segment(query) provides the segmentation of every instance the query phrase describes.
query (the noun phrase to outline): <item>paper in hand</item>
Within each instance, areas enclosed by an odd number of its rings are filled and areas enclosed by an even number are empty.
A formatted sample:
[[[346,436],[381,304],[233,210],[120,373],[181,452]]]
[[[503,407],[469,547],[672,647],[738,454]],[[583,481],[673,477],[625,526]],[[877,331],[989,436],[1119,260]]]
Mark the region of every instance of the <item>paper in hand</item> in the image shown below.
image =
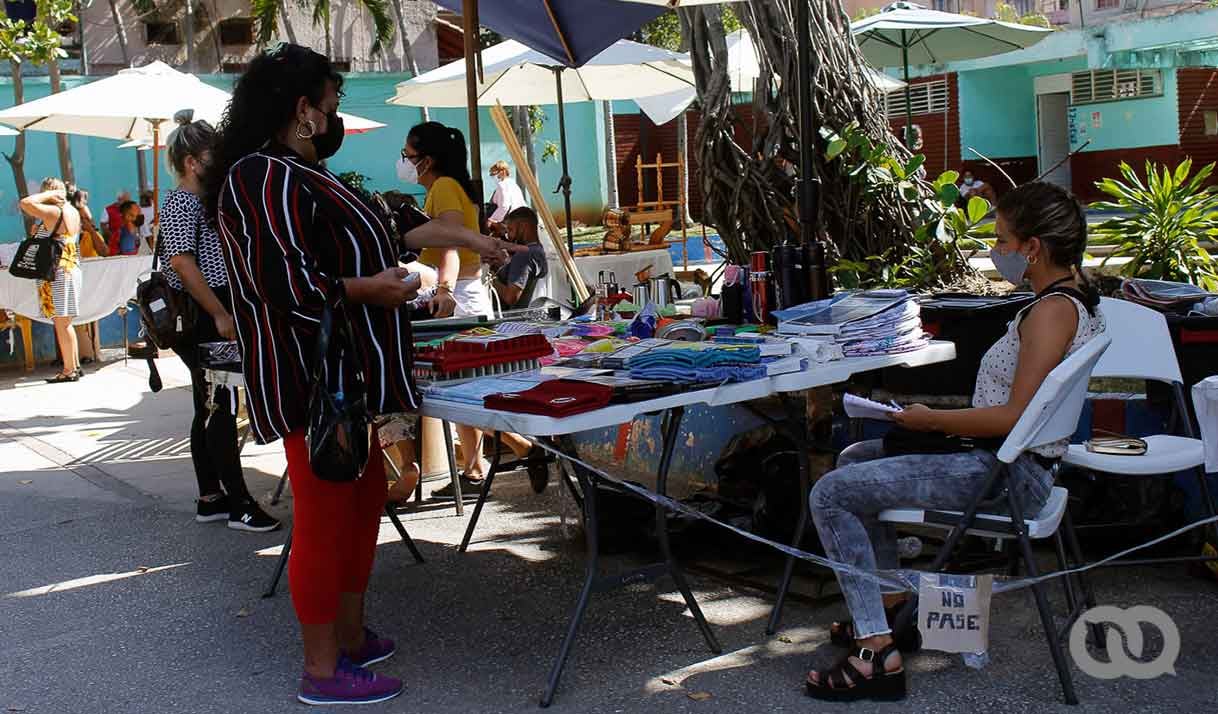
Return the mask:
[[[848,417],[858,419],[868,419],[888,421],[892,420],[892,414],[902,411],[902,408],[894,404],[885,404],[847,393],[843,399],[843,407]]]

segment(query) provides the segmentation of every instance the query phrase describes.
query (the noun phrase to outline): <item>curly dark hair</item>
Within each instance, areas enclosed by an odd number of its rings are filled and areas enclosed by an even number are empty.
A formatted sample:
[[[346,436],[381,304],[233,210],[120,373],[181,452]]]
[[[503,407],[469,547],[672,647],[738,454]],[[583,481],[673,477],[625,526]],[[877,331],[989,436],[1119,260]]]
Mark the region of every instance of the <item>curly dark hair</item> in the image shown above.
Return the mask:
[[[343,78],[334,68],[329,59],[309,48],[289,43],[282,43],[257,55],[247,69],[236,81],[230,103],[217,130],[211,165],[206,176],[206,204],[208,215],[213,221],[217,219],[219,194],[231,168],[243,158],[258,151],[275,139],[277,134],[292,121],[299,98],[305,97],[315,106],[323,100],[329,82],[333,82],[341,93]]]
[[[996,212],[1003,217],[1011,229],[1020,240],[1036,238],[1046,247],[1049,259],[1056,265],[1072,269],[1077,276],[1090,305],[1098,304],[1098,292],[1085,273],[1082,267],[1088,239],[1088,228],[1084,207],[1072,193],[1054,184],[1041,181],[1034,181],[1022,185],[1004,194],[997,203]]]
[[[410,128],[407,139],[408,144],[423,156],[433,159],[436,171],[441,175],[454,179],[459,183],[471,201],[476,205],[482,201],[475,194],[472,179],[467,165],[468,155],[465,138],[461,131],[434,121],[428,121]]]

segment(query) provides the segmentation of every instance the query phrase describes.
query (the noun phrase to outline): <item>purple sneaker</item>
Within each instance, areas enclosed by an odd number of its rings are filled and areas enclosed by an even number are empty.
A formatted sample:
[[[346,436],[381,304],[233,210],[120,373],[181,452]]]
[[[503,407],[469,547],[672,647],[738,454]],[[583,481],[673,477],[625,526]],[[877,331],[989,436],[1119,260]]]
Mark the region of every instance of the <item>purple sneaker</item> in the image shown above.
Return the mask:
[[[365,644],[357,652],[345,653],[356,667],[367,667],[371,665],[388,659],[396,653],[395,643],[392,639],[379,637],[371,628],[364,627]]]
[[[344,656],[340,657],[333,677],[326,679],[312,677],[306,673],[302,674],[300,686],[297,697],[300,702],[313,705],[370,704],[387,701],[401,694],[403,690],[403,684],[399,679],[377,674],[361,667],[356,666]]]

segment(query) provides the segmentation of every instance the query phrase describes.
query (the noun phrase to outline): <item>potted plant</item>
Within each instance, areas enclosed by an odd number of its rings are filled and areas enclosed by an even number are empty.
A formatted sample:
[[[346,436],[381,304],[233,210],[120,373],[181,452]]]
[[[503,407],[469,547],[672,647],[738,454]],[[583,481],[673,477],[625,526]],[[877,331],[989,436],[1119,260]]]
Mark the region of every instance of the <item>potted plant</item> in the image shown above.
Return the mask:
[[[1145,162],[1145,181],[1124,161],[1118,166],[1124,181],[1106,177],[1095,185],[1113,200],[1092,203],[1092,209],[1118,211],[1125,215],[1112,218],[1092,228],[1093,235],[1117,243],[1114,251],[1103,263],[1115,258],[1129,258],[1119,272],[1126,277],[1139,277],[1192,283],[1210,291],[1218,291],[1218,274],[1203,241],[1218,236],[1218,191],[1204,184],[1216,166],[1212,162],[1190,176],[1193,161],[1186,159],[1173,169]]]

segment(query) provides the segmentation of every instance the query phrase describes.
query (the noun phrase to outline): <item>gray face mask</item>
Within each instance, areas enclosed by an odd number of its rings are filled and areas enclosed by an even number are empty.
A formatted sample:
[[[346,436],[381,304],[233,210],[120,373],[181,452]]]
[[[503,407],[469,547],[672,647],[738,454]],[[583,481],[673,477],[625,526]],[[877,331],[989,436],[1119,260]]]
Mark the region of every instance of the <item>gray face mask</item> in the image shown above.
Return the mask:
[[[1014,250],[1008,254],[1002,254],[996,247],[991,249],[989,256],[995,267],[1003,278],[1008,282],[1017,286],[1022,283],[1029,265],[1028,259],[1018,250]]]

